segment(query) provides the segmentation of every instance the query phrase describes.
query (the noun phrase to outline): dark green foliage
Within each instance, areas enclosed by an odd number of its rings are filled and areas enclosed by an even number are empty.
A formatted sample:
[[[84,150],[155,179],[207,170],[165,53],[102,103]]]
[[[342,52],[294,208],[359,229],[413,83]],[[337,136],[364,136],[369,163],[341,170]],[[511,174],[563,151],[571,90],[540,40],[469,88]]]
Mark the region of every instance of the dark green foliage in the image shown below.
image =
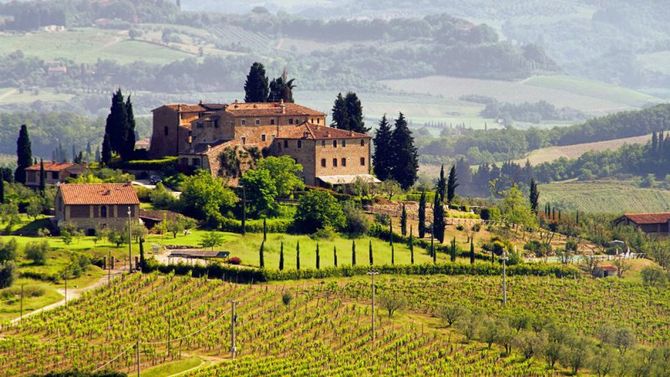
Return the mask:
[[[320,268],[320,251],[318,242],[317,241],[316,248],[316,257],[315,255],[316,261],[316,269],[319,270]]]
[[[421,191],[421,196],[419,201],[418,216],[418,234],[420,239],[423,239],[425,237],[426,229],[426,195],[425,191]]]
[[[44,168],[44,163],[42,159],[40,159],[40,163],[39,180],[39,190],[43,193],[46,187],[46,174]]]
[[[395,244],[391,243],[391,265],[394,265],[395,263],[395,250],[394,245]]]
[[[25,249],[25,257],[30,260],[31,260],[34,265],[45,265],[46,263],[48,254],[50,250],[49,243],[45,240],[41,241],[37,241],[26,244]]]
[[[347,110],[347,114],[349,118],[348,125],[349,123],[349,130],[356,132],[363,133],[367,133],[370,129],[365,127],[362,104],[356,93],[352,92],[348,92],[344,100]]]
[[[534,179],[531,179],[530,186],[529,200],[530,202],[531,210],[536,214],[538,213],[539,199],[540,194],[538,190],[537,184]]]
[[[342,207],[336,199],[329,192],[318,190],[311,190],[300,198],[296,214],[294,218],[295,224],[298,230],[305,233],[312,233],[327,226],[331,226],[336,229],[340,229],[344,226],[346,221]]]
[[[280,244],[280,248],[279,265],[279,271],[283,271],[284,269],[284,247],[283,240]]]
[[[373,249],[371,239],[369,242],[369,264],[372,265],[374,264]]]
[[[457,248],[456,241],[455,237],[454,237],[451,242],[450,249],[450,258],[451,262],[456,262],[457,252]]]
[[[294,102],[293,95],[293,90],[295,87],[294,83],[295,79],[288,79],[285,71],[281,76],[271,81],[269,87],[269,91],[268,102],[281,102],[292,103]]]
[[[338,264],[337,251],[336,246],[334,246],[333,249],[333,257],[334,267],[338,268]]]
[[[470,253],[469,258],[470,256],[470,263],[473,264],[475,263],[475,253],[473,237],[472,237],[470,241]]]
[[[139,242],[139,267],[140,271],[144,271],[146,267],[146,261],[144,249],[144,237],[140,237]]]
[[[252,64],[252,65],[246,79],[244,87],[245,93],[245,102],[251,103],[256,102],[267,102],[269,94],[268,80],[264,66],[260,63],[256,62]]]
[[[350,130],[349,117],[346,101],[342,95],[342,93],[338,93],[332,109],[332,119],[331,126],[335,127],[339,129]]]
[[[0,289],[6,288],[11,286],[15,279],[17,270],[16,265],[12,262],[8,262],[0,265]]]
[[[391,171],[392,178],[399,183],[404,190],[409,189],[416,181],[418,177],[418,156],[416,147],[414,145],[414,139],[403,114],[401,112],[395,122],[395,127],[393,131],[390,145],[391,145],[392,166]]]
[[[299,240],[296,245],[296,269],[299,270],[300,270],[300,245]]]
[[[16,240],[12,238],[9,241],[5,242],[0,241],[0,265],[15,261],[17,257],[18,253],[18,245]]]
[[[456,188],[459,186],[458,181],[456,170],[456,165],[452,165],[449,175],[447,185],[447,203],[452,204],[456,192]]]
[[[106,120],[105,133],[108,139],[111,148],[110,152],[115,152],[119,154],[123,160],[129,160],[132,156],[128,153],[127,153],[130,147],[126,144],[131,140],[128,140],[128,132],[130,127],[128,113],[128,105],[124,102],[124,98],[120,88],[112,95],[112,103],[110,108],[110,112]]]
[[[373,162],[374,164],[373,171],[377,178],[383,181],[391,178],[392,162],[391,144],[392,136],[392,131],[385,114],[380,121],[373,140],[374,147],[373,156]]]
[[[263,241],[265,242],[267,239],[267,219],[265,218],[263,218]]]
[[[103,165],[107,166],[111,163],[112,157],[112,149],[111,144],[109,138],[107,134],[105,134],[103,138],[102,148],[102,152],[100,157],[100,161]]]
[[[28,130],[26,125],[22,125],[19,134],[17,142],[17,167],[15,173],[15,181],[20,183],[25,184],[26,178],[26,174],[25,169],[31,166],[33,162],[30,137],[29,138]]]
[[[260,268],[264,268],[265,267],[264,256],[264,247],[265,241],[262,241],[259,251],[259,266]]]
[[[444,240],[445,226],[446,226],[445,219],[445,214],[444,207],[440,200],[440,195],[436,191],[433,212],[433,230],[434,236],[441,244]]]
[[[5,185],[4,176],[3,178],[0,174],[0,204],[3,204],[5,201]]]
[[[406,209],[405,204],[403,204],[401,214],[400,222],[401,230],[401,234],[404,236],[408,235],[407,234],[407,213]]]
[[[355,266],[356,264],[356,245],[354,240],[352,240],[352,252],[351,256],[352,266]]]
[[[131,96],[129,95],[125,103],[127,119],[125,126],[123,138],[123,144],[120,148],[119,154],[125,162],[126,161],[132,160],[134,153],[135,145],[136,141],[135,137],[136,129],[136,124],[134,116],[133,106],[131,100]]]
[[[444,165],[442,164],[441,166],[440,173],[436,187],[438,193],[440,197],[440,201],[443,202],[447,196],[447,183],[446,178],[444,172]]]

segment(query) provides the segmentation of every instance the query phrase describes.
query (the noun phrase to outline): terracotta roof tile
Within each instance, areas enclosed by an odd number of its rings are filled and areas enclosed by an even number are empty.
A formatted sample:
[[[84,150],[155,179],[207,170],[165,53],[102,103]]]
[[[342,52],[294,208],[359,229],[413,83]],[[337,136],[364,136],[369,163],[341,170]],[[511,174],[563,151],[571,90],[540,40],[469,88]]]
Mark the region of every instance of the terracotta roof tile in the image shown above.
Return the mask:
[[[279,134],[276,139],[308,139],[319,140],[365,138],[370,138],[370,136],[366,134],[343,130],[331,127],[307,123],[293,126],[283,126],[279,127]]]
[[[271,103],[233,103],[228,105],[225,109],[225,111],[236,117],[251,116],[265,116],[280,115],[303,116],[325,116],[325,114],[307,107],[293,103]],[[282,112],[282,105],[284,109]]]
[[[628,214],[624,214],[624,217],[628,218],[632,222],[639,225],[646,224],[653,224],[668,223],[670,220],[670,211],[665,213],[648,213]]]
[[[182,112],[200,112],[205,111],[208,109],[198,104],[166,104],[158,108],[165,107],[169,108],[172,110]],[[153,109],[156,110],[158,109]]]
[[[100,204],[117,205],[137,205],[140,203],[137,195],[132,186],[128,183],[103,183],[101,184],[63,184],[59,186],[59,190],[62,196],[64,204],[69,205],[96,205]]]
[[[44,170],[49,172],[58,171],[62,171],[73,167],[78,166],[78,164],[70,163],[64,162],[66,163],[60,163],[48,161],[44,161]],[[40,171],[40,163],[30,166],[24,170],[31,171]]]

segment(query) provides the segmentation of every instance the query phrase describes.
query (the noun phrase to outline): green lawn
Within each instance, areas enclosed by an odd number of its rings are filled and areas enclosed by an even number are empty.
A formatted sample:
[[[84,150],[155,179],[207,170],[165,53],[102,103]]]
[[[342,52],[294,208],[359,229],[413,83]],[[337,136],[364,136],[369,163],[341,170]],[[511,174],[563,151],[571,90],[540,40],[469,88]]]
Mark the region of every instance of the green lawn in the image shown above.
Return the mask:
[[[21,308],[20,293],[21,286],[24,286],[23,314],[24,314],[54,303],[64,298],[57,290],[54,284],[27,279],[19,279],[14,282],[12,287],[0,290],[0,322],[7,321],[19,317]],[[31,295],[30,292],[40,292],[43,294],[37,295]]]
[[[200,358],[196,357],[192,357],[185,359],[176,361],[168,363],[148,369],[140,374],[141,377],[167,377],[172,376],[177,374],[181,374],[186,371],[200,366],[203,362]]]

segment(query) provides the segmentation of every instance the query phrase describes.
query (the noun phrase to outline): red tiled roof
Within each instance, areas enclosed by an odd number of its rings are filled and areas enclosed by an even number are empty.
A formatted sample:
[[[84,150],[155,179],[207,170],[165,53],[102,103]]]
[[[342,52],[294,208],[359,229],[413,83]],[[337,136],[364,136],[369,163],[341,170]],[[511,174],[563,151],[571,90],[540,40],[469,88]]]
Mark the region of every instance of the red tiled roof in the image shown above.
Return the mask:
[[[44,170],[49,172],[66,170],[66,169],[77,166],[77,164],[71,163],[60,163],[48,161],[44,161]],[[25,169],[27,171],[40,171],[40,163],[31,166]]]
[[[185,112],[202,112],[207,110],[207,109],[199,104],[166,104],[154,110],[156,110],[162,107],[165,107],[169,108],[174,111]]]
[[[128,183],[104,183],[102,184],[63,184],[59,186],[59,190],[63,199],[64,204],[69,205],[96,205],[100,204],[117,205],[137,205],[140,203],[137,195],[132,186]]]
[[[280,126],[277,139],[307,139],[320,140],[339,139],[370,138],[370,136],[366,134],[343,130],[331,127],[307,123],[293,126]]]
[[[664,213],[650,213],[628,214],[624,214],[624,217],[628,218],[632,222],[638,225],[647,224],[653,224],[668,223],[670,220],[670,212],[666,212]]]
[[[228,105],[225,109],[225,111],[236,117],[251,116],[267,116],[278,115],[301,116],[325,116],[325,114],[307,107],[293,103],[282,103],[270,102],[268,103],[233,103]],[[284,110],[281,109],[283,105]]]

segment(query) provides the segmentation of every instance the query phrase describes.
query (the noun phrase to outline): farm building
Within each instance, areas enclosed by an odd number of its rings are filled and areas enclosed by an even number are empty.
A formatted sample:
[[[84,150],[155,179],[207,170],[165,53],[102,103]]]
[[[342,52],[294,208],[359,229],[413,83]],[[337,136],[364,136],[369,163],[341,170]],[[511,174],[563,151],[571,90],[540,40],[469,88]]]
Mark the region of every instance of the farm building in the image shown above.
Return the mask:
[[[133,187],[129,184],[109,183],[111,184],[65,184],[59,185],[56,195],[56,220],[59,227],[65,224],[71,224],[89,234],[93,234],[98,230],[108,228],[118,230],[123,229],[129,221],[139,222],[139,200]]]
[[[84,168],[81,165],[73,163],[62,163],[46,161],[43,163],[45,174],[45,185],[54,185],[65,182],[66,178],[76,178],[82,174]],[[31,166],[25,169],[26,173],[26,186],[33,188],[36,188],[40,186],[40,163]]]
[[[593,276],[596,277],[602,278],[613,277],[617,276],[617,274],[618,268],[612,265],[603,265],[601,266],[597,266],[593,271]]]
[[[629,214],[625,214],[614,221],[614,225],[631,225],[636,227],[646,233],[651,234],[668,234],[670,231],[669,222],[670,224],[670,212],[666,212],[664,213],[649,213]]]

